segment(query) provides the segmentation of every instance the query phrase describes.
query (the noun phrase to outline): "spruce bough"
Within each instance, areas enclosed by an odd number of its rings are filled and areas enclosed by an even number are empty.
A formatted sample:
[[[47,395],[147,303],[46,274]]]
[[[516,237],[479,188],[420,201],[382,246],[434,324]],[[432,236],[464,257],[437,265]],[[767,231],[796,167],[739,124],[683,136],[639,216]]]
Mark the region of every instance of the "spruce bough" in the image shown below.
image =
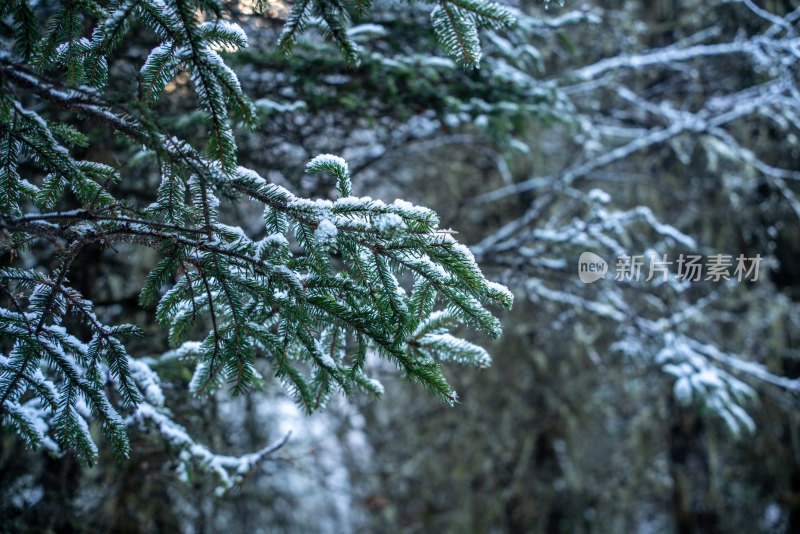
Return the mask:
[[[105,325],[93,311],[94,303],[69,285],[69,273],[87,248],[127,243],[158,249],[160,257],[139,294],[143,307],[156,303],[156,318],[167,330],[177,355],[194,363],[191,391],[204,396],[225,385],[236,395],[263,381],[258,369],[269,369],[308,412],[321,408],[335,391],[382,393],[381,385],[363,374],[364,359],[373,352],[392,361],[404,377],[417,382],[451,405],[457,396],[442,374],[441,361],[450,360],[484,366],[491,361],[484,349],[449,333],[460,322],[497,338],[501,324],[486,308],[487,303],[510,309],[513,298],[506,288],[485,279],[468,249],[442,228],[434,211],[398,200],[390,204],[354,195],[347,163],[335,155],[319,155],[308,163],[307,172],[332,174],[340,196],[335,201],[303,199],[238,165],[232,122],[253,125],[257,112],[217,50],[246,48],[247,37],[240,27],[226,20],[222,2],[178,0],[125,0],[106,4],[87,0],[60,3],[12,0],[0,6],[0,244],[5,266],[0,269],[0,417],[33,447],[45,446],[56,451],[71,448],[89,462],[98,454],[89,423],[97,422],[120,457],[129,454],[126,426],[148,420],[172,441],[210,465],[229,484],[226,471],[242,472],[242,465],[216,460],[170,419],[156,374],[145,359],[129,356],[124,342],[142,331],[134,325]],[[74,157],[76,147],[86,147],[89,127],[100,127],[141,149],[138,156],[156,164],[161,180],[155,203],[138,207],[115,196],[115,183],[126,179],[115,166]],[[512,21],[508,12],[494,3],[442,1],[433,11],[434,29],[448,52],[470,67],[480,58],[476,26],[481,23],[495,27]],[[198,147],[171,134],[146,112],[179,73],[188,73],[207,128],[208,146]],[[365,3],[309,1],[295,3],[278,46],[288,53],[313,14],[339,45],[346,61],[357,62],[358,51],[345,32],[349,20]],[[139,69],[136,105],[111,100],[103,91],[109,81],[109,58],[134,27],[159,40]],[[220,202],[244,197],[263,205],[264,236],[257,240],[219,220]],[[60,250],[55,268],[25,267],[31,245],[43,239]]]

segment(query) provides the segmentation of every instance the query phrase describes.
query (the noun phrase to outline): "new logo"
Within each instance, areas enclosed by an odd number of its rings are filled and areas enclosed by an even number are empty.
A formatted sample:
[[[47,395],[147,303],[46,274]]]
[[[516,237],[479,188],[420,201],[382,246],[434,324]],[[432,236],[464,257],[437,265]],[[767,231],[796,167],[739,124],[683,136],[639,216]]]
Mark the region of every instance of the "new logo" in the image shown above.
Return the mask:
[[[608,264],[602,257],[590,252],[584,252],[579,256],[578,269],[579,278],[583,283],[588,284],[604,278],[606,273],[608,270]]]

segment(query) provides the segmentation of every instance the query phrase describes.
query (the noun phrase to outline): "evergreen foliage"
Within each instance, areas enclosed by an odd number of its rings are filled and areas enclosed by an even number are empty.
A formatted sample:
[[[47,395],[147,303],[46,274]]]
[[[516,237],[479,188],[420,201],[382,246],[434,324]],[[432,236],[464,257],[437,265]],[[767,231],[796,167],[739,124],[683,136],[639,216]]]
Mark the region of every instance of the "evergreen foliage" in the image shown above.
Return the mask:
[[[196,395],[206,395],[224,386],[237,395],[262,382],[258,361],[263,361],[307,412],[322,408],[334,392],[360,390],[379,395],[383,388],[363,373],[364,358],[372,352],[392,361],[406,379],[418,382],[450,405],[458,398],[442,374],[441,360],[488,365],[486,351],[449,333],[460,322],[496,338],[501,324],[485,307],[489,304],[510,309],[513,298],[506,288],[485,279],[469,250],[443,229],[434,211],[400,200],[390,203],[354,195],[347,163],[337,156],[321,155],[308,162],[307,172],[332,174],[340,195],[335,201],[303,199],[238,165],[232,124],[255,125],[257,111],[219,52],[246,48],[248,38],[239,26],[225,19],[224,4],[214,0],[126,0],[101,3],[85,0],[58,3],[15,0],[0,5],[0,218],[2,255],[13,265],[1,269],[0,408],[2,420],[34,447],[71,448],[89,462],[98,454],[89,423],[96,421],[120,457],[129,453],[125,426],[148,419],[168,437],[205,462],[211,454],[197,447],[168,416],[157,376],[144,360],[128,355],[124,342],[142,332],[133,325],[106,325],[93,313],[93,302],[69,285],[69,272],[79,254],[125,242],[158,250],[162,257],[149,274],[139,296],[142,307],[156,304],[155,314],[180,356],[196,364],[190,387]],[[98,127],[142,148],[139,157],[156,162],[162,179],[153,205],[135,206],[115,193],[115,185],[126,178],[113,165],[79,158],[89,144],[89,129]],[[509,12],[488,2],[443,2],[433,12],[434,29],[449,54],[474,67],[480,58],[475,28],[479,23],[493,27],[513,21]],[[313,14],[350,63],[358,62],[358,51],[345,30],[352,16],[361,17],[369,6],[330,1],[296,2],[277,46],[288,53]],[[149,110],[180,73],[187,74],[207,129],[207,147],[196,147],[159,124]],[[109,58],[135,27],[157,42],[138,72],[138,102],[120,102],[104,92],[109,81]],[[221,203],[244,198],[264,205],[264,230],[259,240],[220,220]],[[45,239],[60,249],[58,266],[48,271],[25,260],[32,246]],[[212,469],[239,469],[242,465],[221,463]]]
[[[496,3],[485,0],[439,0],[431,13],[431,21],[438,40],[449,55],[455,60],[468,67],[479,67],[481,51],[478,35],[478,27],[497,29],[512,26],[515,22],[515,16],[509,9]],[[331,0],[299,0],[293,4],[279,41],[279,49],[284,53],[290,52],[296,44],[298,39],[315,16],[325,35],[336,42],[346,62],[351,65],[356,65],[360,62],[358,46],[346,30],[352,18],[361,18],[371,7],[371,2],[359,0],[351,3]]]

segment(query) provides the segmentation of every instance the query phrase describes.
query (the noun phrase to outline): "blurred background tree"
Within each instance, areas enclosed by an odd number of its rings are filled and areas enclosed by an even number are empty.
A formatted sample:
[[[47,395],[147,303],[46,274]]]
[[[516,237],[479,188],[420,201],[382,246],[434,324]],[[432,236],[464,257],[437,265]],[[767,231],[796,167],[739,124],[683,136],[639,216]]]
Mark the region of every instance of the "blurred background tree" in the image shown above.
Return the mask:
[[[73,461],[29,453],[9,434],[2,441],[3,528],[10,530],[219,531],[585,532],[795,532],[800,530],[800,436],[798,424],[798,216],[798,2],[707,1],[511,3],[519,21],[513,30],[484,31],[482,68],[466,72],[440,53],[428,24],[430,7],[377,2],[368,23],[358,20],[348,33],[360,48],[360,64],[344,65],[334,43],[311,31],[297,42],[290,62],[274,47],[289,6],[272,3],[267,20],[254,17],[248,4],[230,5],[233,16],[248,29],[252,48],[229,59],[265,121],[252,133],[238,132],[241,163],[303,196],[331,198],[336,183],[301,171],[316,153],[341,153],[348,161],[359,192],[389,201],[397,197],[435,207],[445,227],[457,228],[491,278],[500,278],[516,293],[516,309],[503,317],[504,337],[489,348],[494,366],[483,370],[450,370],[462,403],[451,409],[397,382],[390,370],[373,360],[367,370],[387,386],[383,401],[333,402],[327,412],[304,419],[276,386],[240,400],[218,394],[208,403],[186,399],[190,377],[175,358],[154,358],[154,364],[174,381],[167,393],[180,421],[217,452],[238,454],[257,449],[293,428],[294,436],[278,455],[255,469],[241,486],[214,498],[215,480],[203,473],[176,473],[177,452],[155,434],[134,433],[133,457],[124,465],[106,461],[90,470]],[[758,282],[599,281],[585,286],[577,278],[577,260],[582,251],[594,251],[613,265],[621,254],[762,256]],[[104,314],[146,326],[146,316],[136,305],[136,272],[121,278],[118,259],[85,266],[74,284],[108,293]],[[189,137],[202,135],[202,117],[188,113],[188,80],[175,80],[158,109]],[[163,336],[153,334],[129,347],[132,353],[156,356],[168,350]],[[242,203],[229,216],[244,227],[260,223],[260,211]],[[129,171],[155,188],[158,178],[148,166],[129,161]],[[119,70],[142,58],[129,51],[114,63]],[[118,150],[98,143],[92,150]]]

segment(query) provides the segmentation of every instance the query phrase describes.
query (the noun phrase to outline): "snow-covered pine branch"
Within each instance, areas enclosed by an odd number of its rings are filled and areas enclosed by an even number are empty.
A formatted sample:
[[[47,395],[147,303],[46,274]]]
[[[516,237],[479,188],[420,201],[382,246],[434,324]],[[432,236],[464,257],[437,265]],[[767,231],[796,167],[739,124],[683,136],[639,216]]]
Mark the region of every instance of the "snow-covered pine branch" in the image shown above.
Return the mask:
[[[157,430],[230,483],[229,470],[240,472],[278,447],[238,460],[217,458],[186,435],[162,406],[157,377],[146,361],[128,355],[123,341],[141,332],[132,325],[106,325],[95,316],[91,295],[82,297],[69,283],[70,269],[87,248],[125,243],[157,249],[162,257],[147,277],[139,297],[142,305],[156,304],[155,316],[183,357],[195,365],[191,391],[203,396],[224,385],[241,395],[271,372],[308,412],[322,408],[334,392],[362,390],[380,396],[381,385],[363,374],[367,351],[391,360],[405,378],[416,381],[451,405],[457,396],[443,376],[441,360],[489,365],[485,351],[449,333],[460,322],[497,338],[501,326],[486,306],[511,307],[512,295],[503,287],[485,280],[470,251],[441,229],[435,212],[398,199],[392,203],[354,195],[348,164],[338,156],[322,155],[310,160],[308,172],[333,174],[341,196],[336,201],[303,199],[238,164],[232,117],[252,125],[257,112],[218,50],[234,51],[249,45],[243,29],[223,17],[222,2],[120,0],[103,5],[75,2],[54,13],[45,6],[19,0],[2,4],[0,16],[26,23],[13,25],[0,55],[0,221],[3,254],[19,263],[32,242],[53,242],[64,252],[54,267],[6,267],[0,273],[4,303],[0,310],[0,414],[30,445],[73,450],[90,462],[98,455],[90,425],[98,423],[120,457],[129,454],[125,423],[150,421]],[[142,149],[139,160],[152,162],[161,176],[153,204],[137,207],[118,197],[114,185],[127,177],[118,167],[76,157],[74,147],[90,144],[76,115]],[[187,74],[207,132],[208,146],[195,146],[158,120],[149,109],[181,72]],[[157,42],[139,70],[136,106],[105,93],[112,80],[107,56],[122,47],[135,27]],[[350,62],[356,62],[356,51],[347,33],[348,17],[345,4],[319,1],[295,6],[280,47],[288,50],[310,14],[317,13]],[[245,197],[263,206],[263,236],[259,239],[221,221],[222,202]],[[460,6],[490,18],[509,19],[500,8],[476,1]],[[74,323],[72,315],[89,335],[70,331]],[[443,313],[449,320],[430,326]],[[37,19],[49,19],[47,27],[38,26]]]

